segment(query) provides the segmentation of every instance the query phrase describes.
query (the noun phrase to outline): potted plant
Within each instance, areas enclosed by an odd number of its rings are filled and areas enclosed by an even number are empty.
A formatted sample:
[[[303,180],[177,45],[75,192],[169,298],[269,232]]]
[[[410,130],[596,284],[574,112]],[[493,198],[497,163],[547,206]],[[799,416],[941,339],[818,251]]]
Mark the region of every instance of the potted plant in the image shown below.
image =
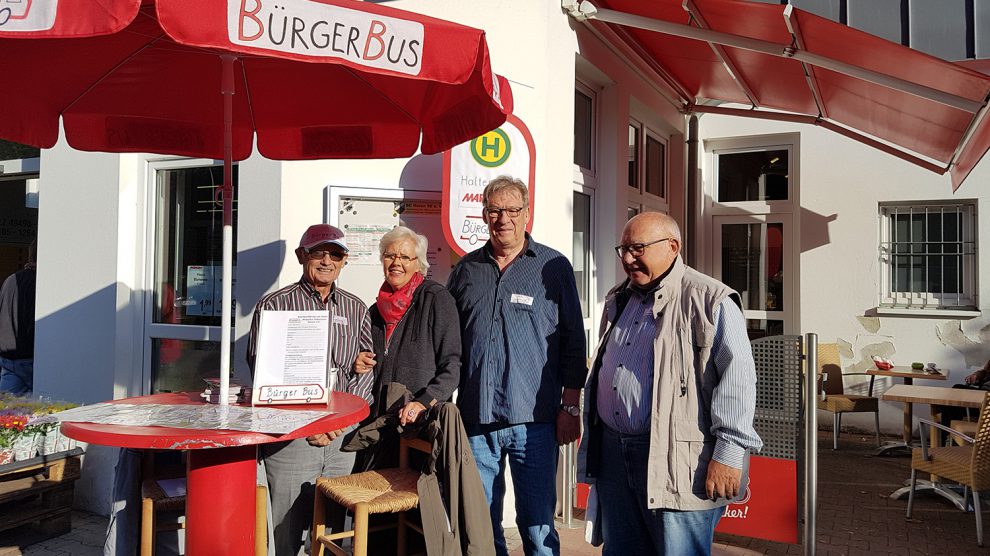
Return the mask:
[[[25,415],[14,410],[0,410],[0,464],[10,463],[14,460],[15,452],[15,445],[24,435],[24,431],[27,425],[28,419]]]

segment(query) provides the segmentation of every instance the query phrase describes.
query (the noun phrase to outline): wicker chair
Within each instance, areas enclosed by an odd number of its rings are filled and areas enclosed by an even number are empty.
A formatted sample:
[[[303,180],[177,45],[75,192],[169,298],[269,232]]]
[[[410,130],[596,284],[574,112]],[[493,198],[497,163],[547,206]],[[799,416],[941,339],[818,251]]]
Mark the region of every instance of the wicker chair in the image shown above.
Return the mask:
[[[353,556],[367,556],[368,532],[397,527],[397,555],[405,556],[407,529],[411,528],[422,535],[422,529],[406,520],[405,512],[417,508],[419,503],[417,484],[421,473],[409,467],[409,448],[430,453],[433,447],[426,440],[401,438],[400,443],[400,460],[398,468],[381,469],[332,478],[319,477],[315,487],[312,556],[323,556],[325,548],[337,556],[346,555],[345,551],[335,541],[353,537]],[[332,502],[339,507],[353,514],[353,529],[326,535],[328,502]],[[369,528],[369,516],[373,514],[398,514],[398,523]]]
[[[147,479],[141,484],[142,506],[140,541],[140,556],[153,556],[155,552],[155,540],[157,532],[179,530],[185,527],[184,522],[174,521],[163,522],[158,519],[158,512],[184,512],[186,496],[169,496],[165,493],[156,479]],[[267,556],[267,490],[265,486],[257,485],[256,491],[255,556]]]
[[[976,521],[977,542],[979,546],[983,546],[980,493],[990,489],[990,392],[984,398],[975,438],[969,437],[960,432],[925,419],[921,419],[921,448],[912,450],[912,461],[911,486],[907,509],[907,517],[911,518],[917,476],[918,472],[928,473],[957,482],[971,491]],[[957,437],[962,437],[968,444],[964,446],[929,447],[927,441],[930,425],[943,430]]]
[[[873,376],[871,379],[867,396],[848,394],[844,394],[843,376],[865,375],[865,373],[842,373],[839,356],[838,345],[834,343],[823,343],[818,345],[818,352],[819,398],[817,404],[818,409],[833,412],[833,449],[838,449],[838,438],[841,425],[841,417],[842,413],[865,412],[873,412],[875,418],[876,444],[880,446],[879,427],[879,400],[872,395],[873,385]]]

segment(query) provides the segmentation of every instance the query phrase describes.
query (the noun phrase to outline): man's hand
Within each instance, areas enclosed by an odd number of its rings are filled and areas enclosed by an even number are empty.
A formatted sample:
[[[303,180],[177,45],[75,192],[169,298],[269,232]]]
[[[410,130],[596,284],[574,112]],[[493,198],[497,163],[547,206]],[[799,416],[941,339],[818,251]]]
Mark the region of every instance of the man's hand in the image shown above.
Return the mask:
[[[564,410],[559,410],[556,421],[556,435],[559,446],[569,444],[577,440],[580,436],[581,422],[580,416],[572,416]]]
[[[306,438],[307,442],[312,446],[317,447],[324,447],[330,444],[331,442],[327,437],[325,433],[314,435]]]
[[[706,482],[706,491],[709,498],[713,500],[720,498],[731,499],[736,497],[739,492],[742,470],[721,463],[713,459],[709,461]]]
[[[314,435],[306,438],[307,442],[312,446],[317,447],[326,447],[345,432],[345,429],[338,429],[330,432]]]
[[[354,364],[354,372],[361,374],[371,371],[374,367],[376,363],[375,360],[375,353],[368,351],[360,351],[358,354]]]
[[[422,412],[426,410],[426,407],[417,401],[411,401],[399,410],[399,414],[400,424],[403,426],[414,423],[419,417]]]

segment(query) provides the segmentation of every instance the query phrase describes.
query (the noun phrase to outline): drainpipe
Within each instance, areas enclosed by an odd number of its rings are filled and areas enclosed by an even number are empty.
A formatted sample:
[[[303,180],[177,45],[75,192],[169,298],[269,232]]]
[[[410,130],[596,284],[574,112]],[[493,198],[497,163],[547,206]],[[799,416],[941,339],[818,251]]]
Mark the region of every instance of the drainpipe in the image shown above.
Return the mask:
[[[698,116],[692,113],[688,120],[687,159],[687,173],[685,203],[685,220],[686,252],[687,264],[694,268],[699,268],[700,237],[696,237],[697,223],[701,211],[699,174],[698,169],[699,156],[698,125]]]

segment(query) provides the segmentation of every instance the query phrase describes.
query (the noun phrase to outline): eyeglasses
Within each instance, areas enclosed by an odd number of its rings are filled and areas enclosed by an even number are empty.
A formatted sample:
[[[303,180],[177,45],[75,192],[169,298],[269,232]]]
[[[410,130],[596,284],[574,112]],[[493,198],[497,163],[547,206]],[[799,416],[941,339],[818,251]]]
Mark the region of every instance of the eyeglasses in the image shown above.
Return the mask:
[[[504,212],[511,218],[517,218],[526,207],[522,207],[508,208],[484,207],[484,214],[489,218],[496,221]]]
[[[336,250],[332,251],[328,250],[312,250],[304,248],[304,252],[310,260],[321,260],[325,257],[329,256],[333,262],[340,262],[346,257],[346,253]]]
[[[418,257],[410,257],[405,255],[401,255],[393,253],[386,253],[381,256],[382,260],[390,263],[398,259],[401,265],[405,266],[409,264],[414,261],[418,260]]]
[[[613,247],[619,259],[623,257],[625,253],[629,253],[634,258],[638,258],[642,256],[648,246],[673,239],[673,238],[668,237],[645,243],[636,243],[625,245],[620,245]]]

